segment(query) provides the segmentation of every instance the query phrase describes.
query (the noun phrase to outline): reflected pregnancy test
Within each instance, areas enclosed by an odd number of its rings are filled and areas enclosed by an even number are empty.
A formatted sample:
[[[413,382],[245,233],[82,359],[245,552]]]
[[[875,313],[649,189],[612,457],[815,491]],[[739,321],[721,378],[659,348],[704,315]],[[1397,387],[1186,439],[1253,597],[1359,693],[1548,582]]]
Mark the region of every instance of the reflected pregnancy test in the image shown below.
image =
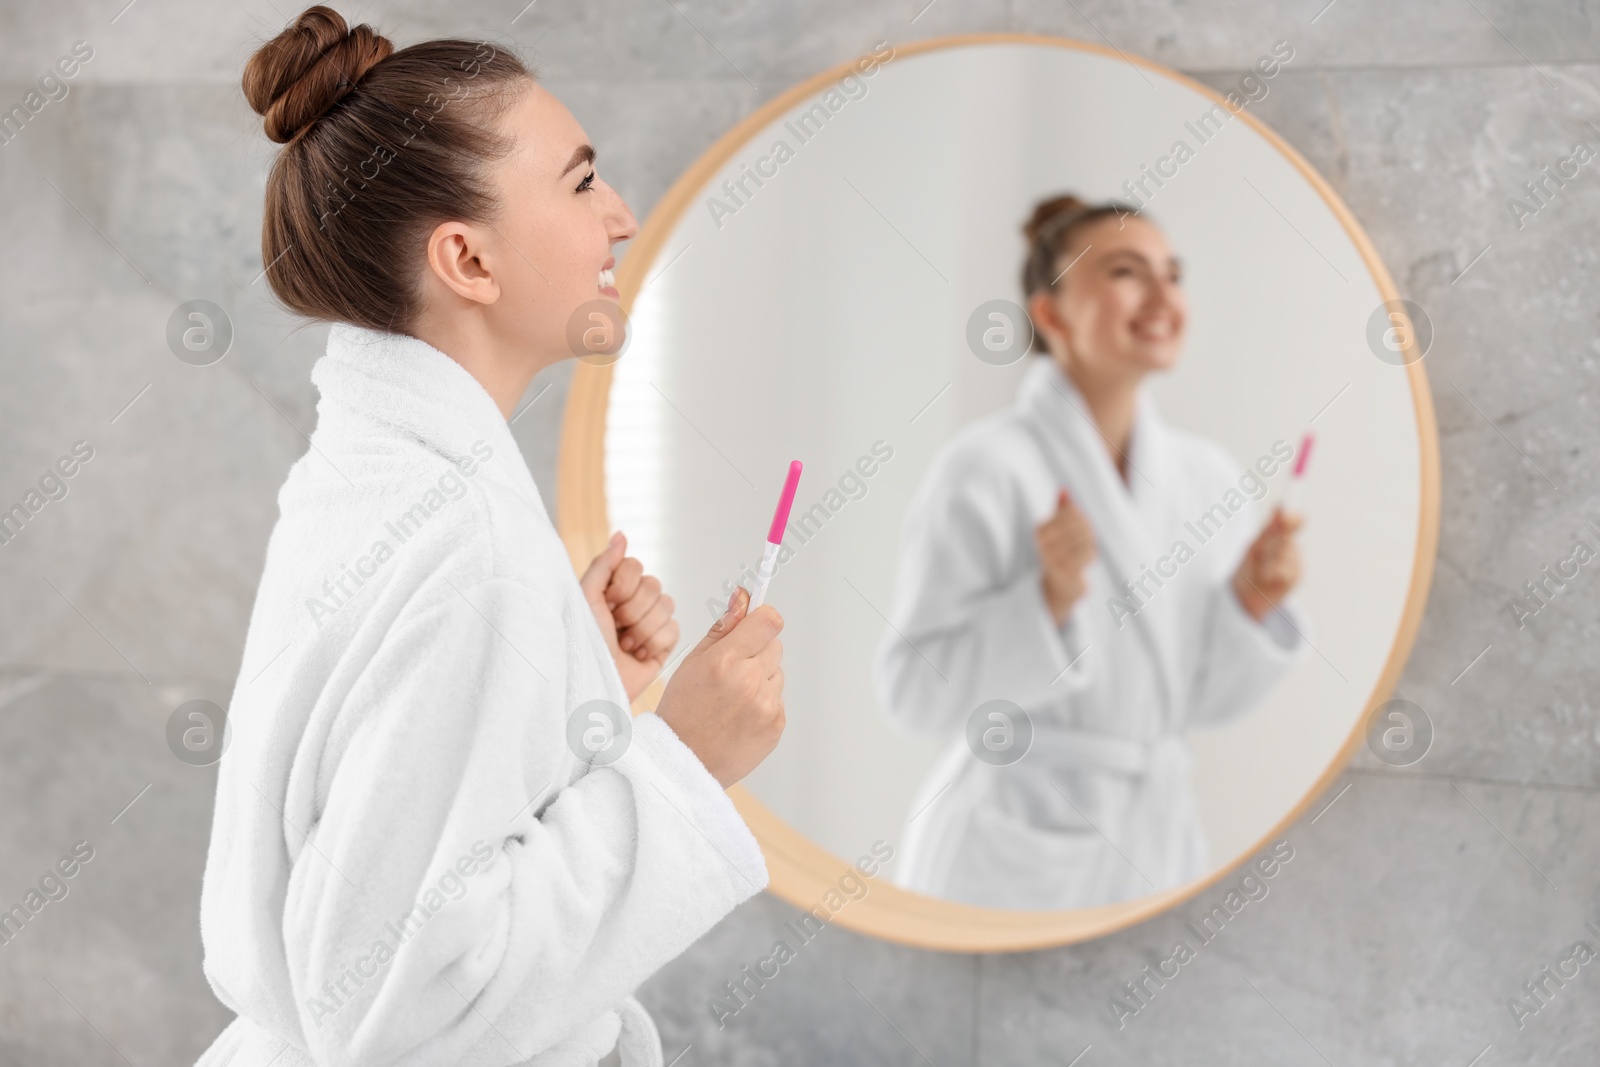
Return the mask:
[[[757,571],[755,585],[747,611],[753,611],[762,604],[769,584],[775,572],[784,531],[787,524],[802,468],[801,460],[793,460],[790,465],[783,489],[769,531],[763,557]]]
[[[1314,440],[1314,433],[1308,430],[1302,438],[1289,481],[1279,505],[1285,512],[1295,512],[1302,479],[1308,464],[1309,456]]]

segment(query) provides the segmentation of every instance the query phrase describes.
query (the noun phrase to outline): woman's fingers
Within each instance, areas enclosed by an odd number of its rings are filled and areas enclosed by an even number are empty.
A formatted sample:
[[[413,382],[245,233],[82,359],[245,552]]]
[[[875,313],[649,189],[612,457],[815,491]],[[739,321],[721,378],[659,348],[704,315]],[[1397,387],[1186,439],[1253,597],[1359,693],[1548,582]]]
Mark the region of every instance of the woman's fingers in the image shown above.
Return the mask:
[[[663,594],[660,580],[646,576],[638,584],[630,597],[613,605],[612,611],[616,626],[620,630],[640,624],[665,601],[669,612],[673,603],[670,597]]]
[[[1265,540],[1254,555],[1248,576],[1249,580],[1267,595],[1280,596],[1295,584],[1299,577],[1300,565],[1298,549],[1293,540],[1287,537]]]
[[[753,657],[760,666],[762,677],[769,677],[782,664],[782,641],[775,637]]]
[[[1275,513],[1273,520],[1263,529],[1252,546],[1252,554],[1261,560],[1297,550],[1294,535],[1303,520],[1296,515],[1280,521],[1279,517],[1280,513]]]
[[[1084,521],[1065,525],[1041,529],[1038,534],[1037,543],[1040,554],[1047,562],[1065,570],[1080,568],[1095,557],[1096,551],[1092,528]]]
[[[672,619],[675,603],[671,597],[660,593],[659,582],[648,578],[633,599],[615,609],[613,614],[618,630],[619,647],[630,650],[646,642]]]
[[[673,619],[669,619],[662,625],[642,640],[633,640],[625,650],[644,662],[654,659],[664,660],[676,645],[680,632],[679,623]]]
[[[605,587],[611,582],[617,565],[624,559],[626,548],[626,537],[620,530],[613,534],[606,547],[590,564],[579,580],[587,598],[593,600],[597,592],[603,599]]]
[[[1263,536],[1270,534],[1284,536],[1291,536],[1304,525],[1304,516],[1298,513],[1284,511],[1280,506],[1273,510],[1268,523],[1263,530]]]
[[[642,582],[646,580],[641,561],[635,557],[627,557],[622,559],[613,572],[604,592],[606,603],[615,609],[635,596]],[[619,627],[625,624],[619,621]]]
[[[1293,584],[1298,578],[1300,571],[1300,563],[1298,555],[1291,546],[1289,551],[1273,560],[1270,575],[1273,580],[1281,582],[1287,586]]]
[[[729,655],[738,658],[752,658],[775,640],[785,624],[782,616],[772,604],[765,603],[740,619],[732,631],[722,640]]]
[[[1298,547],[1291,534],[1280,534],[1262,538],[1260,545],[1260,551],[1262,558],[1275,560],[1287,557],[1298,553]]]

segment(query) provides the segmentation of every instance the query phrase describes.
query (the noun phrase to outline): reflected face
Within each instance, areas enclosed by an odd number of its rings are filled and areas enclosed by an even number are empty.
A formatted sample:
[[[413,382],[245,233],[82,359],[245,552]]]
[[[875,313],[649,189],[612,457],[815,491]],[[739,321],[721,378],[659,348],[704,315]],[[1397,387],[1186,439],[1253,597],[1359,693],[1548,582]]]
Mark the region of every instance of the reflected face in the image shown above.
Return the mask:
[[[515,137],[518,146],[496,166],[492,177],[505,212],[488,233],[503,294],[512,297],[507,309],[515,336],[544,352],[567,351],[567,322],[578,306],[599,299],[619,299],[611,277],[615,262],[611,245],[636,235],[637,223],[624,201],[597,173],[595,153],[583,128],[555,96],[534,82],[501,117],[499,132]]]
[[[1057,267],[1064,271],[1053,293],[1036,294],[1034,299],[1047,301],[1054,315],[1034,317],[1045,333],[1058,332],[1063,343],[1051,346],[1058,359],[1063,352],[1081,371],[1099,379],[1122,378],[1173,368],[1182,350],[1188,305],[1181,284],[1181,267],[1162,232],[1148,221],[1132,216],[1103,218],[1079,231]]]

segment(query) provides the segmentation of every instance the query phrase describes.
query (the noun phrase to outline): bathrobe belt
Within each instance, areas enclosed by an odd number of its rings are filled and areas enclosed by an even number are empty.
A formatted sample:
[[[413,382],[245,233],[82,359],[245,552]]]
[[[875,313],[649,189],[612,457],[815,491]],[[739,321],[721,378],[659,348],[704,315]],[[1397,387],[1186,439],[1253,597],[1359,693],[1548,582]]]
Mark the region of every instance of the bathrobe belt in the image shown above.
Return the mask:
[[[1143,776],[1158,768],[1165,770],[1175,762],[1187,762],[1189,754],[1187,742],[1178,734],[1165,734],[1148,741],[1143,741],[1106,734],[1049,725],[1035,719],[1033,739],[1026,760],[1037,759],[1055,768],[1096,769],[1134,776]]]

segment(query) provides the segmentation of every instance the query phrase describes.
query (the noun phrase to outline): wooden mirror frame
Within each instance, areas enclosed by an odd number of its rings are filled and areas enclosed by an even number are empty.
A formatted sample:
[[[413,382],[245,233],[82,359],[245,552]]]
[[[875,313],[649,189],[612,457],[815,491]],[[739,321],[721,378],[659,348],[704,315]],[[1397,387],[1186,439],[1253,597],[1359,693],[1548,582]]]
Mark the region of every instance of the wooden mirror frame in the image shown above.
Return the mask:
[[[1142,922],[1191,899],[1229,876],[1287,830],[1338,777],[1364,739],[1366,719],[1394,691],[1419,629],[1431,581],[1438,536],[1440,478],[1435,414],[1420,357],[1413,357],[1414,336],[1405,343],[1420,446],[1420,516],[1411,583],[1393,645],[1364,713],[1333,760],[1297,803],[1249,849],[1210,874],[1182,886],[1132,900],[1088,908],[1038,911],[983,907],[936,898],[906,890],[882,878],[866,878],[867,894],[834,911],[822,903],[854,865],[822,848],[774,814],[740,784],[727,790],[761,846],[770,874],[769,892],[805,912],[821,904],[833,923],[866,935],[933,950],[985,953],[1040,949],[1098,938]],[[612,367],[579,361],[574,371],[564,416],[558,468],[558,528],[578,574],[602,551],[610,535],[604,487],[605,431]],[[615,273],[622,306],[628,311],[672,229],[718,170],[782,114],[852,71],[855,59],[824,70],[780,94],[734,125],[681,174],[651,212]],[[984,33],[928,39],[896,47],[895,58],[971,45],[1013,43],[1058,47],[1125,60],[1225,106],[1223,96],[1188,77],[1137,56],[1077,40],[1018,33]],[[1295,167],[1339,219],[1386,302],[1401,298],[1368,236],[1334,190],[1300,154],[1246,109],[1235,112]],[[665,683],[659,679],[634,702],[635,713],[655,708]],[[698,634],[685,634],[679,641],[698,640]]]

